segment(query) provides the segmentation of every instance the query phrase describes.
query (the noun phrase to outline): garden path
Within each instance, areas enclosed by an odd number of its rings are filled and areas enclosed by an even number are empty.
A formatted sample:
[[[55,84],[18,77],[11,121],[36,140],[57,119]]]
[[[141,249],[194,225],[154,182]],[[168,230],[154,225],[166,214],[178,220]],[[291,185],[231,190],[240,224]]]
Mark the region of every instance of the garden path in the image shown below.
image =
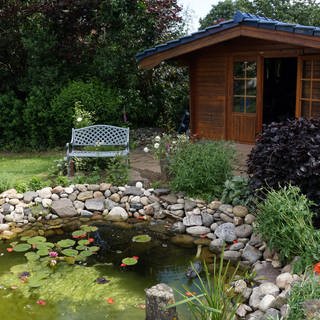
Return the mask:
[[[154,159],[150,153],[146,153],[140,149],[135,149],[130,151],[130,164],[131,168],[130,173],[130,181],[157,181],[161,180],[161,172],[159,162],[158,160]],[[237,157],[235,172],[236,175],[246,175],[246,159],[252,148],[254,146],[250,144],[242,144],[236,143]]]

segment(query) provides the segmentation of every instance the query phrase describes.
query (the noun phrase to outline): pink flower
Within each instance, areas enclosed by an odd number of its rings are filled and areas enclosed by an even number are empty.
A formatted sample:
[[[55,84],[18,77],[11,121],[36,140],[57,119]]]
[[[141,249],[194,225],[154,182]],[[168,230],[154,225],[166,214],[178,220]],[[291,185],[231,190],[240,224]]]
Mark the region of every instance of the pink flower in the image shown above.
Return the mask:
[[[49,252],[49,256],[52,258],[54,258],[58,256],[58,253],[54,251],[50,251],[52,252]]]

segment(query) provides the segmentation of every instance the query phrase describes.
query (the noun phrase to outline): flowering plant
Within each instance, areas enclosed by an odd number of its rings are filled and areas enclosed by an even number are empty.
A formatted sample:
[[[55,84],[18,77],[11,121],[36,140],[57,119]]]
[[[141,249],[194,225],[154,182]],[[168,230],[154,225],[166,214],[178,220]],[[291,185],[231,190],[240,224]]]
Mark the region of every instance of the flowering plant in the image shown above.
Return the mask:
[[[170,157],[180,148],[181,148],[189,142],[189,141],[188,137],[184,134],[178,135],[172,136],[174,135],[163,133],[165,134],[159,135],[154,137],[152,144],[150,147],[145,147],[144,150],[146,153],[151,152],[155,158],[160,160],[165,159],[169,160]]]
[[[75,111],[74,118],[74,127],[76,128],[80,128],[92,125],[93,123],[93,118],[94,118],[92,114],[84,109],[84,107],[81,102],[82,101],[76,101],[75,104],[74,113]]]

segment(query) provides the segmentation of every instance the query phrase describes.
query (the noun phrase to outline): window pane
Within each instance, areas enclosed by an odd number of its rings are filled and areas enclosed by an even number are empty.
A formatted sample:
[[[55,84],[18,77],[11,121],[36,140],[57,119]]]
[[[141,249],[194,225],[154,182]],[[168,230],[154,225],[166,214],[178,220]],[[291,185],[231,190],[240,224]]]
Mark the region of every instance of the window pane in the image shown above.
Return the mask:
[[[233,94],[236,95],[244,95],[245,93],[245,81],[243,80],[234,80],[234,90]]]
[[[244,67],[244,63],[242,62],[236,62],[235,61],[234,66],[233,74],[235,78],[244,78],[245,76]]]
[[[248,78],[252,78],[256,77],[257,72],[256,71],[256,62],[245,62],[246,68],[246,77]]]
[[[311,77],[311,67],[312,63],[310,59],[309,61],[303,61],[303,78],[308,79],[312,78]]]
[[[314,118],[320,118],[320,102],[312,102],[311,117]]]
[[[255,113],[256,111],[256,98],[246,98],[246,113]]]
[[[253,79],[247,80],[246,83],[246,95],[252,96],[256,96],[256,84],[257,82],[255,78]]]
[[[303,81],[302,82],[302,98],[306,98],[309,99],[310,97],[311,91],[310,89],[311,85],[311,81],[307,80],[307,81],[305,80]]]
[[[310,102],[308,101],[302,101],[301,104],[301,116],[307,118],[309,118],[310,114],[309,115],[309,110]]]
[[[320,99],[320,81],[313,81],[312,86],[313,86],[312,93],[312,98],[315,99]]]
[[[313,60],[313,78],[320,79],[320,60]]]
[[[233,102],[233,111],[236,112],[244,112],[244,98],[240,97],[241,98],[237,97],[234,97]]]

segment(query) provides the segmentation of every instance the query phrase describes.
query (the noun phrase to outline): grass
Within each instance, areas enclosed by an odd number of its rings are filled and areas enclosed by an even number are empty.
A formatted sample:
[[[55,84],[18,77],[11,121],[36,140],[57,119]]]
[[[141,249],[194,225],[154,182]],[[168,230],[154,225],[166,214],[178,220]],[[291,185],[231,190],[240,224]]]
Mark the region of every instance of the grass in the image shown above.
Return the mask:
[[[64,156],[61,152],[46,152],[44,153],[23,153],[19,154],[9,153],[0,153],[0,180],[7,180],[11,185],[15,185],[17,183],[30,180],[33,177],[38,177],[42,179],[46,179],[48,174],[49,169],[53,166],[54,161]]]

